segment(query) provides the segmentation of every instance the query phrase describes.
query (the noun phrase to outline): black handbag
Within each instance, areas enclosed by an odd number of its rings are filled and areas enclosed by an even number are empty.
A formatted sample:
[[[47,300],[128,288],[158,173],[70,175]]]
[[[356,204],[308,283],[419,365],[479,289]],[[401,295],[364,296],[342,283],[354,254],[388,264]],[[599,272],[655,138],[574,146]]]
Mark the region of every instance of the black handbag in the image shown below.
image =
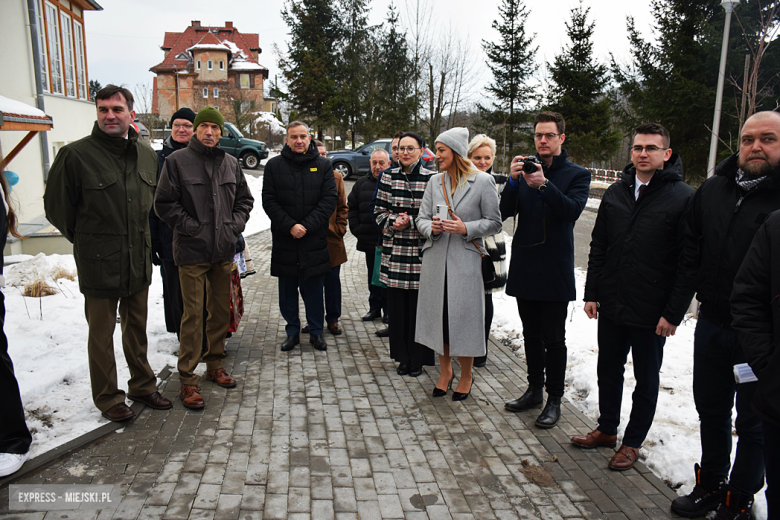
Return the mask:
[[[488,284],[496,280],[495,264],[486,252],[483,253],[483,249],[474,239],[472,242],[478,250],[481,257],[481,268],[483,284]],[[442,186],[444,198],[448,208],[448,213],[450,216],[454,215],[450,206],[446,190],[444,177],[442,175]]]

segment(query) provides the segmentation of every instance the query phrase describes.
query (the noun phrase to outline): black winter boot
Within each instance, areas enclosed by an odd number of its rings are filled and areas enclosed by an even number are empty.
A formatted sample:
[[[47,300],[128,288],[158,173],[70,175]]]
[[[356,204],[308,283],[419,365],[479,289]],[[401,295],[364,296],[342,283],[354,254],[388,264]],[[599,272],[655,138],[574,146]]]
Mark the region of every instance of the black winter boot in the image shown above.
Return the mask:
[[[673,500],[671,506],[672,511],[682,516],[690,518],[695,518],[705,516],[709,511],[713,511],[717,508],[720,501],[719,490],[724,479],[718,477],[709,471],[701,468],[698,462],[695,466],[696,484],[690,494],[678,497]]]
[[[505,403],[505,408],[514,412],[520,412],[525,411],[531,408],[540,408],[543,401],[543,386],[530,385],[529,386],[525,393],[518,399]]]
[[[561,415],[561,397],[554,397],[548,396],[547,402],[542,412],[537,419],[535,423],[537,427],[548,429],[556,425]]]
[[[720,502],[716,514],[712,520],[749,520],[753,518],[752,515],[753,495],[738,490],[729,484],[723,483],[720,489]]]

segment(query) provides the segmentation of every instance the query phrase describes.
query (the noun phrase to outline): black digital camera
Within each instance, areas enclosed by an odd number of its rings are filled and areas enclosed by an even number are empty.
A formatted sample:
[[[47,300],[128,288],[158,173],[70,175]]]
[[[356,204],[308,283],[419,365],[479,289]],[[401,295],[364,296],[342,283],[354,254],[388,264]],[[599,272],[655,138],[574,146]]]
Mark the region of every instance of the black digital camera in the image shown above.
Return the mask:
[[[528,156],[523,162],[523,167],[522,165],[523,172],[528,174],[535,173],[537,169],[536,165],[540,164],[540,162],[536,156]]]

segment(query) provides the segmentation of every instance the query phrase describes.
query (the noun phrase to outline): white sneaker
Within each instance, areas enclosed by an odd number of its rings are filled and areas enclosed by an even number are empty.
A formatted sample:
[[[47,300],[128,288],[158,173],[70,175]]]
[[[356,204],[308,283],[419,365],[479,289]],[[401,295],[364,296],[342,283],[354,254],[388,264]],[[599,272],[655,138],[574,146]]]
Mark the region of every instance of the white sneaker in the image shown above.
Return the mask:
[[[0,477],[4,477],[12,474],[19,470],[28,457],[29,451],[28,453],[22,454],[0,453]]]

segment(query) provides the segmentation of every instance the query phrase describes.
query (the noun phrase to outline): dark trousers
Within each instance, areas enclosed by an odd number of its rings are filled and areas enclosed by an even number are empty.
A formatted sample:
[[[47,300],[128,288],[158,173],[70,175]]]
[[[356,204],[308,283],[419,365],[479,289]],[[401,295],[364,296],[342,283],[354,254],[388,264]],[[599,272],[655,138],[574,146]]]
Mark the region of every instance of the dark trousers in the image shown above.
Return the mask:
[[[665,338],[656,334],[655,330],[621,325],[600,314],[598,321],[598,362],[599,410],[598,431],[608,435],[616,435],[619,423],[624,379],[624,367],[630,350],[632,357],[636,386],[632,396],[632,407],[629,421],[622,442],[626,446],[640,448],[652,424],[656,408],[660,381],[659,374],[662,363]]]
[[[517,304],[523,327],[524,344],[528,369],[528,384],[535,386],[545,386],[549,397],[562,397],[564,392],[564,384],[567,355],[567,349],[565,343],[565,326],[567,314],[568,302],[554,302],[525,300],[517,298]]]
[[[426,365],[431,366],[435,365],[435,358],[434,351],[425,346],[415,342],[416,316],[418,297],[418,290],[387,288],[388,314],[391,320],[390,327],[390,350],[391,358],[398,362],[416,368]]]
[[[780,447],[777,440],[780,439],[780,423],[765,418],[762,422],[764,445],[764,459],[766,471],[766,476],[767,488],[765,492],[767,503],[767,518],[772,519],[780,518]]]
[[[8,341],[4,332],[5,312],[4,294],[0,291],[0,397],[0,448],[0,453],[22,454],[27,453],[32,442],[32,438],[25,421],[25,415],[16,378],[14,373],[13,364],[8,352]]]
[[[181,321],[183,313],[183,305],[178,268],[173,261],[162,259],[160,269],[163,286],[163,293],[166,329],[169,332],[179,335],[181,330]]]
[[[490,332],[494,311],[493,300],[492,293],[485,293],[485,341],[486,351],[485,356],[479,356],[474,358],[474,363],[476,364],[485,363],[487,358],[487,351]]]
[[[364,252],[368,276],[369,300],[369,309],[372,311],[377,311],[381,310],[385,314],[387,314],[387,300],[386,289],[372,284],[371,282],[373,278],[374,274],[375,255],[374,251]]]
[[[728,327],[723,327],[700,316],[695,331],[693,380],[694,400],[700,420],[700,432],[702,451],[701,467],[722,478],[728,478],[731,485],[744,492],[754,494],[764,486],[764,464],[761,419],[751,406],[751,400],[757,388],[757,382],[736,384],[733,371],[733,365],[745,362],[736,331]],[[731,467],[732,435],[732,408],[736,402],[737,416],[734,424],[738,437],[736,454],[733,467]]]
[[[305,279],[295,277],[279,277],[279,301],[280,311],[286,322],[286,335],[291,336],[300,334],[300,325],[298,299],[299,286],[304,305],[310,335],[321,335],[323,331],[324,314],[323,299],[323,292],[325,276]]]
[[[329,274],[325,276],[324,283],[325,311],[325,319],[326,323],[333,323],[338,322],[342,311],[340,271],[340,265],[332,268]]]
[[[147,319],[148,287],[137,293],[120,298],[103,299],[85,295],[84,300],[86,319],[89,327],[88,338],[88,352],[91,386],[94,404],[101,412],[105,412],[117,404],[125,403],[125,392],[118,388],[116,364],[113,337],[116,325],[117,306],[121,322],[123,352],[131,375],[128,384],[129,394],[135,396],[145,396],[157,391],[157,379],[149,364],[147,357],[148,345],[146,331]]]

